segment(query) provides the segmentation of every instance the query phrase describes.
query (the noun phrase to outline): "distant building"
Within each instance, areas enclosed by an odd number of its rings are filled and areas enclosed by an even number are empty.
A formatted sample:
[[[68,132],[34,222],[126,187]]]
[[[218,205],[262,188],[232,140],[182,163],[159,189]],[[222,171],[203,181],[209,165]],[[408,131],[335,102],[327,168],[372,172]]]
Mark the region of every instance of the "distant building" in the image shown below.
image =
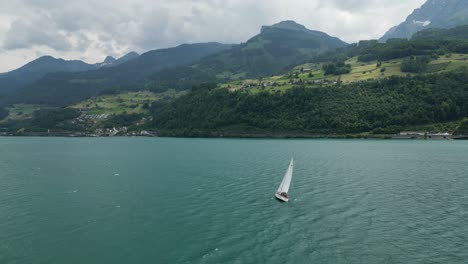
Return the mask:
[[[417,131],[403,131],[393,137],[395,139],[418,139],[439,140],[448,140],[453,138],[451,133],[432,133]]]
[[[427,134],[427,132],[413,131],[403,131],[393,137],[393,139],[425,139]]]
[[[117,135],[119,133],[119,129],[118,131],[115,127],[113,128],[108,130],[107,132],[108,136],[112,137]]]
[[[424,136],[428,133],[426,132],[410,131],[403,131],[398,134],[401,136]]]
[[[151,137],[153,137],[157,135],[157,133],[149,131],[144,130],[140,132],[140,136]]]
[[[432,133],[427,135],[427,139],[434,140],[447,140],[452,138],[452,134],[448,133]]]

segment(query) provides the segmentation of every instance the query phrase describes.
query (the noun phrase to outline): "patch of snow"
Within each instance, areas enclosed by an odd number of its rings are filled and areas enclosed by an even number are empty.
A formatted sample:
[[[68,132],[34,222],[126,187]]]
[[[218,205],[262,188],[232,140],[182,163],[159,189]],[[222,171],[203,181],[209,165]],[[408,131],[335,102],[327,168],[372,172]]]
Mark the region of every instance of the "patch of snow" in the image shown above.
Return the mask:
[[[414,25],[415,24],[420,25],[424,27],[425,27],[431,24],[431,21],[419,21],[413,20]]]

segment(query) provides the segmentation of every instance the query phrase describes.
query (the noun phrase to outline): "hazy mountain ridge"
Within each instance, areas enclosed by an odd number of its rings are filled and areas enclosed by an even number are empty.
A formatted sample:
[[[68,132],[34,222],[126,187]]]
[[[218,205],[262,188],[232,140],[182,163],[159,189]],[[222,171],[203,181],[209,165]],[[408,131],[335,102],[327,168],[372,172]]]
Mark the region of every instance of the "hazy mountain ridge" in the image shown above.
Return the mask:
[[[120,59],[115,59],[115,58],[111,56],[107,56],[103,62],[95,64],[98,68],[103,67],[113,67],[124,63],[134,59],[140,56],[138,53],[134,52],[131,52],[127,54],[119,58]]]
[[[8,104],[21,102],[51,104],[52,105],[62,105],[77,101],[87,97],[96,95],[105,90],[113,89],[117,90],[122,88],[133,89],[143,88],[146,82],[147,76],[162,69],[192,63],[206,56],[232,47],[232,45],[216,43],[199,43],[195,44],[185,44],[172,48],[155,50],[147,52],[135,58],[113,67],[101,67],[96,70],[92,70],[77,72],[61,72],[49,73],[33,83],[19,90],[9,98],[3,100],[2,104]]]
[[[85,71],[65,72],[48,72],[30,84],[16,92],[6,103],[21,102],[55,104],[64,104],[101,93],[105,90],[140,89],[149,88],[154,89],[165,88],[174,83],[174,88],[185,89],[191,88],[194,78],[196,82],[242,78],[250,76],[264,76],[276,73],[290,66],[296,65],[324,51],[347,46],[347,44],[339,39],[322,32],[310,30],[292,21],[284,21],[274,25],[262,27],[261,32],[242,45],[230,45],[215,43],[184,44],[173,48],[149,51],[137,57],[131,54],[123,58],[132,58],[118,65],[119,61],[109,57],[100,65],[87,65]]]
[[[103,62],[94,64],[89,64],[80,60],[66,60],[59,58],[55,58],[51,56],[43,56],[26,64],[18,69],[8,72],[0,74],[0,94],[9,94],[38,80],[50,73],[67,72],[81,72],[99,69],[102,67],[113,67],[119,65],[136,58],[140,55],[134,52],[131,52],[126,55],[118,59],[116,59],[111,56],[106,57]]]
[[[424,5],[417,9],[410,15],[407,18],[403,23],[390,29],[379,41],[384,42],[392,38],[404,38],[409,39],[417,32],[425,29],[434,28],[450,28],[462,25],[468,24],[468,1],[464,0],[428,0]]]
[[[61,59],[57,59],[50,56],[43,56],[15,70],[0,75],[0,94],[7,94],[12,92],[41,78],[47,74],[53,72],[75,72],[91,70],[97,67],[94,65],[85,63],[84,61],[74,60],[69,61]]]

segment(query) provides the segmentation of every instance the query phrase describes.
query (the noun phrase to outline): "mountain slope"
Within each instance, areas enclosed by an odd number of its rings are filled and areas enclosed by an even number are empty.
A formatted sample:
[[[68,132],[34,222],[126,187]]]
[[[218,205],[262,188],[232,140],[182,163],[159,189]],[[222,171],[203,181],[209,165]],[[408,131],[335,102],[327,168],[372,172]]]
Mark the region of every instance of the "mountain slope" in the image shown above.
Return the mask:
[[[53,72],[76,72],[90,70],[95,68],[95,66],[78,60],[67,61],[62,59],[57,59],[50,56],[44,56],[33,61],[15,70],[0,75],[0,95],[8,94],[43,77],[47,74]]]
[[[134,52],[130,52],[116,60],[112,63],[112,66],[116,66],[124,63],[139,57],[140,55],[138,53]]]
[[[424,29],[433,28],[450,28],[462,25],[468,24],[468,1],[464,0],[429,0],[420,8],[415,10],[406,20],[406,21],[388,31],[379,41],[384,42],[392,38],[403,38],[410,39],[415,33]]]
[[[245,78],[251,78],[265,76],[277,73],[290,66],[299,64],[306,61],[316,55],[325,51],[343,47],[347,45],[346,43],[337,38],[332,37],[322,32],[309,30],[303,26],[292,21],[284,21],[272,26],[263,26],[260,34],[252,38],[245,43],[215,55],[204,58],[196,64],[175,69],[160,72],[153,77],[155,87],[175,87],[181,89],[185,89],[189,88],[194,84],[205,81],[222,81]]]
[[[122,88],[133,89],[143,88],[147,82],[147,77],[162,69],[195,62],[201,58],[220,51],[231,48],[232,45],[221,44],[217,43],[200,43],[198,44],[186,44],[173,48],[163,49],[150,51],[115,67],[101,67],[100,69],[91,71],[70,73],[56,73],[50,74],[30,85],[18,91],[8,100],[1,103],[8,104],[22,102],[57,105],[63,105],[78,101],[87,97],[96,95],[106,90],[112,89],[117,90]]]
[[[17,69],[9,72],[0,74],[0,95],[7,95],[40,79],[49,73],[66,72],[80,72],[98,69],[102,67],[114,67],[134,59],[139,56],[136,52],[131,52],[118,59],[116,59],[110,56],[106,57],[103,62],[94,64],[89,64],[79,60],[67,60],[59,59],[49,56],[44,56],[32,61]]]
[[[138,57],[140,55],[139,54],[135,52],[131,52],[127,54],[118,59],[115,59],[115,58],[111,56],[107,56],[103,62],[101,63],[97,63],[96,65],[98,68],[103,67],[113,67],[124,63],[134,59]]]

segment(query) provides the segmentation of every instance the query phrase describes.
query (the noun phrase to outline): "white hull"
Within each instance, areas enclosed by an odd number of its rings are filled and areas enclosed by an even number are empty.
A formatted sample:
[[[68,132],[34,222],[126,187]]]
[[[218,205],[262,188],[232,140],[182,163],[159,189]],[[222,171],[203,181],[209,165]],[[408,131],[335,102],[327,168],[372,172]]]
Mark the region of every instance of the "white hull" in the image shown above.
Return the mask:
[[[277,193],[275,193],[275,197],[280,200],[284,202],[288,202],[289,200],[289,199],[284,197]]]

